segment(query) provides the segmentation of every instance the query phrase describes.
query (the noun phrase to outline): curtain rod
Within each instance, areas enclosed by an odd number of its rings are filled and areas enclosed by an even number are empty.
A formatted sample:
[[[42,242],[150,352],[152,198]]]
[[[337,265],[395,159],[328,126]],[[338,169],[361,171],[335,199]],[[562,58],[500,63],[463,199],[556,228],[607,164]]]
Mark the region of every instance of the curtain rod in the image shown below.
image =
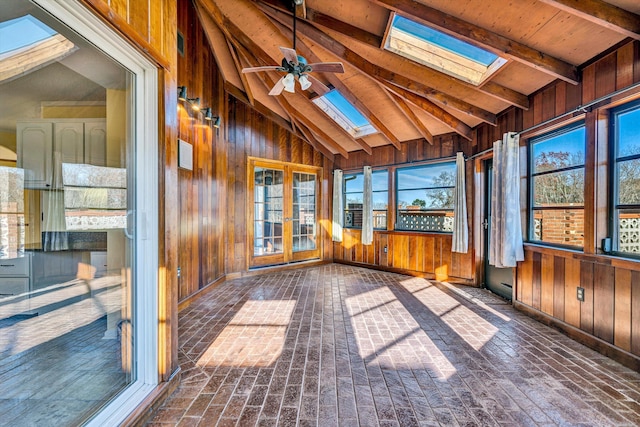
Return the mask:
[[[618,90],[606,95],[593,100],[586,104],[577,106],[576,108],[561,115],[547,120],[525,129],[515,133],[519,135],[537,129],[567,116],[575,114],[577,112],[590,112],[591,107],[615,96],[629,91],[634,89],[640,87],[640,82],[639,82],[632,85],[622,89]]]
[[[468,161],[480,156],[484,155],[492,151],[493,151],[493,147],[491,147],[473,155],[467,158],[465,158],[465,161]]]
[[[418,163],[436,163],[456,160],[456,156],[447,156],[449,157],[444,157],[428,159],[409,161],[401,163],[396,163],[380,165],[363,165],[359,167],[360,169],[366,166],[370,166],[373,168],[386,168],[396,166],[400,166],[400,167]],[[358,167],[354,168],[346,168],[342,171],[347,171],[354,170],[358,169]],[[331,171],[333,175],[335,169]]]
[[[563,118],[574,114],[577,112],[586,112],[590,111],[591,107],[615,96],[629,91],[634,89],[640,87],[640,81],[630,86],[613,92],[607,95],[598,98],[584,105],[580,105],[572,110],[532,126],[526,129],[525,129],[515,133],[519,135],[539,128]],[[493,151],[493,147],[491,147],[473,155],[465,159],[467,161],[483,155]]]

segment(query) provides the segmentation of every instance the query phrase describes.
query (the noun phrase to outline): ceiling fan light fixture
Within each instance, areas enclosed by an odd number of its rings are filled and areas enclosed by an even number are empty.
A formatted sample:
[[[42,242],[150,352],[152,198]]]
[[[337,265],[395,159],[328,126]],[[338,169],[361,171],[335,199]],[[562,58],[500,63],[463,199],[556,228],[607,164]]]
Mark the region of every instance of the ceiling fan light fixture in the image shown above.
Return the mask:
[[[310,88],[312,84],[311,82],[305,74],[301,74],[298,79],[302,90],[306,90]]]
[[[294,93],[295,91],[295,79],[293,74],[292,73],[288,73],[283,79],[282,81],[284,86],[284,90],[290,93]]]

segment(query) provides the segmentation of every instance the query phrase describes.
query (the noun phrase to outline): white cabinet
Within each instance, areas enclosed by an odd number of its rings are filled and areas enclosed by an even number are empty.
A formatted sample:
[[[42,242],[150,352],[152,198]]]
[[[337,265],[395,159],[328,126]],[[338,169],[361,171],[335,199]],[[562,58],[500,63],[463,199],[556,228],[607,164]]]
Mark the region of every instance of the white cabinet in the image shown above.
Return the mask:
[[[60,153],[60,162],[65,163],[83,163],[101,166],[106,165],[106,119],[41,119],[21,122],[17,122],[17,135],[18,167],[25,169],[25,188],[38,189],[51,189],[54,163],[54,154]]]
[[[60,161],[63,163],[84,163],[84,124],[81,122],[57,122],[53,123],[54,131],[54,152],[60,153],[61,157]]]
[[[25,123],[17,122],[17,166],[25,170],[24,182],[26,188],[47,188],[51,186],[52,169],[53,161],[53,124],[50,122]]]
[[[26,253],[24,257],[8,259],[0,259],[0,298],[28,293],[30,289],[31,263],[31,255]]]
[[[84,123],[84,163],[100,166],[106,166],[106,124],[104,120],[99,121],[88,121]]]

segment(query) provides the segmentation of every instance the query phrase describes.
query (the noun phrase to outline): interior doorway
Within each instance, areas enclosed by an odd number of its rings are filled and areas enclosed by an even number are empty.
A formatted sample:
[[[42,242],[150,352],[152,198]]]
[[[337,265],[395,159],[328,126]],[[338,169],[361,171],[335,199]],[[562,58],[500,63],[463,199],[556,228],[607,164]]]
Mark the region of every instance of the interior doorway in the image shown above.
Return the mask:
[[[491,230],[491,218],[492,214],[491,207],[491,202],[493,191],[493,160],[489,159],[484,161],[486,195],[485,196],[483,226],[484,240],[484,271],[483,286],[493,292],[510,301],[512,300],[513,288],[513,268],[498,268],[489,264],[489,253]]]
[[[318,222],[318,210],[320,205],[319,186],[322,169],[317,167],[257,159],[249,159],[249,193],[251,200],[249,206],[254,206],[248,217],[248,228],[252,250],[250,256],[250,267],[258,267],[288,263],[319,258],[321,249]]]

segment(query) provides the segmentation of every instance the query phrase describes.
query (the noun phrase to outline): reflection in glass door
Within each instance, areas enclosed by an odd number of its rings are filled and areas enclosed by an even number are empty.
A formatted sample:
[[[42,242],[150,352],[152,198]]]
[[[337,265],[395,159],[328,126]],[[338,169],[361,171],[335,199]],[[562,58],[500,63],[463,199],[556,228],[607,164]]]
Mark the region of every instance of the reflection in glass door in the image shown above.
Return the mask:
[[[283,207],[284,171],[275,169],[256,167],[254,171],[254,255],[258,256],[270,254],[281,254],[283,250]]]
[[[254,159],[250,159],[249,165],[250,169],[249,192],[253,197],[253,212],[249,212],[249,231],[253,249],[250,263],[251,267],[281,264],[291,262],[319,258],[320,250],[318,242],[319,230],[317,223],[319,200],[318,191],[320,168]]]
[[[315,238],[316,234],[316,196],[315,192],[316,186],[316,174],[294,172],[293,179],[293,251],[297,252],[316,249],[316,242]]]

